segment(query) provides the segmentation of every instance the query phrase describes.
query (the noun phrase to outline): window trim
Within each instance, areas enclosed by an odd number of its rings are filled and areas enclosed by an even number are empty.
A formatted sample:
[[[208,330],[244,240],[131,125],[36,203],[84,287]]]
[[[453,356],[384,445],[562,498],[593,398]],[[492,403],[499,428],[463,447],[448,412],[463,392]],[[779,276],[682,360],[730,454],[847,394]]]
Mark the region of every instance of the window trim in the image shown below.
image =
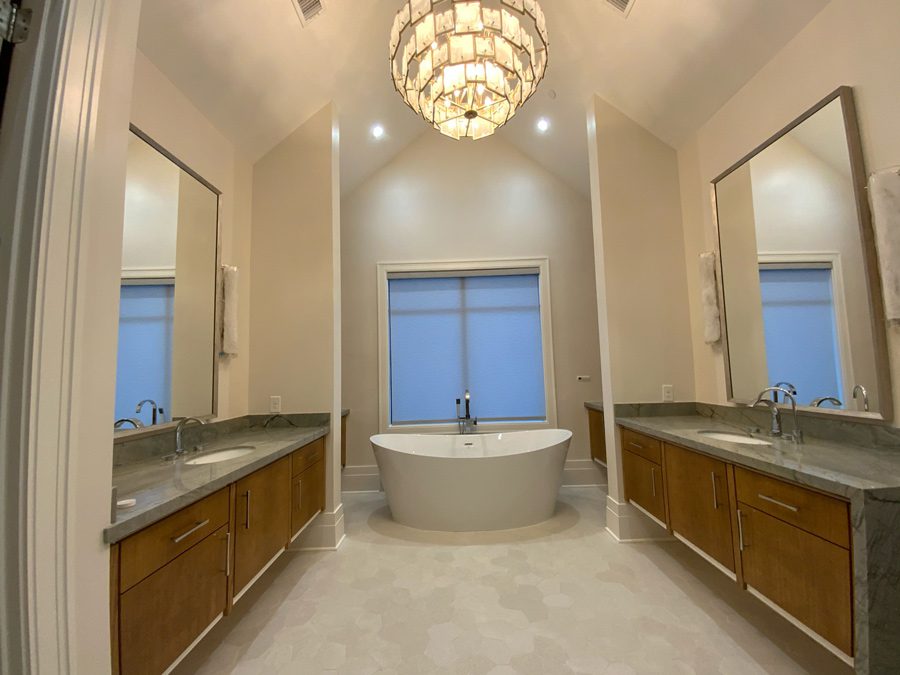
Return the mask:
[[[492,422],[478,425],[479,430],[485,433],[494,432],[557,428],[557,413],[550,284],[550,266],[548,257],[504,258],[484,260],[459,260],[420,262],[380,262],[376,264],[377,283],[379,395],[379,433],[457,433],[457,424],[411,424],[391,425],[390,398],[390,365],[388,281],[390,277],[403,276],[420,277],[492,274],[537,272],[538,276],[546,416],[545,421],[533,422]],[[477,400],[474,407],[477,413]]]

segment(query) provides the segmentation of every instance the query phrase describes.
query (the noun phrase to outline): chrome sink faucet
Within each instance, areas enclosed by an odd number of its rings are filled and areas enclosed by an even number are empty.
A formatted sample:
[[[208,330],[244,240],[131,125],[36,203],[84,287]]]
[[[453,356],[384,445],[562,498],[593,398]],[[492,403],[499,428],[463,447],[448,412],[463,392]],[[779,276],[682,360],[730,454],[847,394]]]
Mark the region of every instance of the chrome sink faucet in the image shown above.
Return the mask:
[[[859,395],[861,395],[863,403],[863,408],[866,413],[870,411],[869,399],[867,391],[865,387],[860,384],[858,384],[854,387],[852,395],[854,400],[857,400]]]
[[[840,408],[843,404],[842,401],[835,397],[831,396],[826,396],[817,398],[810,402],[810,406],[815,407],[821,407],[825,403],[830,403]]]
[[[783,381],[784,382],[779,382],[774,385],[774,389],[780,390],[782,389],[786,390],[789,395],[796,397],[798,394],[797,389],[792,383]],[[778,391],[773,391],[772,395],[772,399],[775,403],[779,403]]]
[[[116,430],[123,429],[126,424],[132,425],[134,429],[138,429],[144,426],[142,422],[138,419],[134,418],[122,418],[115,421],[114,428]]]
[[[135,410],[135,414],[140,414],[144,405],[148,403],[151,407],[151,424],[155,426],[158,422],[160,417],[163,417],[164,422],[164,411],[153,399],[145,399],[138,403]]]
[[[776,398],[778,393],[782,394],[791,404],[794,428],[791,438],[796,444],[803,444],[803,435],[799,423],[796,400],[793,394],[786,389],[779,387],[768,387],[761,391],[757,398],[751,406],[755,408],[764,405],[770,407],[772,414],[772,420],[771,435],[778,437],[783,435],[781,422],[780,411],[774,399]],[[773,400],[766,399],[766,395],[772,393]]]
[[[202,420],[195,417],[185,417],[180,420],[177,425],[175,431],[176,442],[175,455],[180,456],[184,454],[184,452],[182,441],[182,433],[183,429],[188,423],[193,422],[203,425],[207,424]]]
[[[471,397],[469,390],[466,390],[464,395],[465,405],[465,415],[461,417],[460,410],[461,399],[456,399],[456,412],[458,428],[461,434],[469,434],[474,433],[478,422],[476,418],[472,418],[470,409]]]

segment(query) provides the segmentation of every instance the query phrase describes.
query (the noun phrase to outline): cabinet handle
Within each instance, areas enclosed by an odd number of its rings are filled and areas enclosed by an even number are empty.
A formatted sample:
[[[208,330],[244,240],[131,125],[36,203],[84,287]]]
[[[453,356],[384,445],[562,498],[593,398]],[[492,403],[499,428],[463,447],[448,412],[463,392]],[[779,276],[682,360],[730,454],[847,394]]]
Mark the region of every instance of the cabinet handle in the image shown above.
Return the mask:
[[[793,512],[797,512],[799,511],[798,507],[793,506],[762,494],[758,492],[758,498],[773,504],[789,510]]]
[[[302,506],[302,492],[303,488],[302,487],[303,483],[301,479],[297,484],[298,489],[297,490],[297,509],[299,510]]]
[[[655,474],[655,468],[651,467],[651,474],[652,492],[652,496],[656,498]]]
[[[251,520],[250,519],[251,497],[251,491],[247,490],[245,494],[245,498],[246,502],[245,504],[246,508],[245,515],[245,529],[250,529]]]
[[[632,442],[629,441],[628,445],[631,447],[641,450],[643,450],[644,446],[640,444]]]
[[[201,522],[198,522],[190,529],[182,534],[172,538],[173,543],[178,544],[180,543],[192,534],[196,532],[204,527],[209,524],[210,520],[207,519]]]
[[[225,532],[226,552],[226,577],[231,577],[231,535],[230,531]]]
[[[743,521],[743,514],[741,509],[737,509],[737,517],[739,540],[739,549],[742,553],[745,550],[746,546],[744,538]]]
[[[712,486],[714,509],[718,510],[719,507],[717,495],[717,488],[716,473],[712,470],[711,475]]]

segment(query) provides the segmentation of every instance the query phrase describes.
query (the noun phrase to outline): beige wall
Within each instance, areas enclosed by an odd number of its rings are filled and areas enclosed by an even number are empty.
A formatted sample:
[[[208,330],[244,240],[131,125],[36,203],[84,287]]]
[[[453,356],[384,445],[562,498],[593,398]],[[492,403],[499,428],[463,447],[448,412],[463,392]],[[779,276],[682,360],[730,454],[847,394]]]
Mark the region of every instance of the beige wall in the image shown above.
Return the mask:
[[[378,356],[376,263],[549,256],[550,262],[551,297],[558,425],[574,431],[569,459],[589,459],[587,419],[582,402],[600,399],[599,366],[590,209],[589,201],[497,136],[472,142],[455,142],[428,131],[343,200],[342,240],[344,405],[351,409],[348,434],[348,466],[369,466],[375,464],[368,438],[378,432]],[[592,375],[592,382],[576,383],[578,374]]]
[[[172,353],[172,416],[193,416],[210,414],[212,409],[212,392],[213,370],[218,359],[214,352],[216,345],[216,326],[215,322],[216,292],[217,198],[206,186],[184,172],[179,171],[180,175]]]
[[[333,105],[325,106],[253,166],[253,206],[252,253],[250,413],[268,413],[270,396],[281,396],[284,412],[329,412],[338,420],[340,407],[340,293],[339,224],[337,132]],[[334,426],[328,438],[329,510],[339,504],[339,461],[335,463],[333,449],[340,446],[340,424]]]
[[[693,372],[690,355],[691,338],[687,302],[676,152],[604,100],[595,96],[588,110],[588,136],[591,173],[600,347],[603,358],[603,400],[618,402],[649,402],[662,400],[662,384],[673,384],[676,401],[694,399]],[[618,538],[629,539],[655,535],[624,501],[620,448],[613,415],[605,415],[608,454],[608,527]]]
[[[239,303],[239,356],[216,360],[219,371],[218,414],[222,418],[243,415],[248,411],[249,354],[250,222],[251,165],[235,148],[139,50],[135,66],[131,121],[144,132],[223,192],[220,199],[221,263],[236,265],[241,269]]]
[[[678,150],[693,341],[695,380],[699,400],[726,401],[724,365],[721,349],[704,345],[696,255],[715,246],[709,182],[740,158],[840,85],[854,86],[860,121],[863,146],[868,172],[900,163],[900,89],[897,85],[900,68],[900,48],[896,28],[900,23],[900,4],[893,0],[868,0],[863,6],[853,0],[833,0],[714,116]],[[890,337],[893,360],[895,417],[900,409],[900,333],[895,331]]]

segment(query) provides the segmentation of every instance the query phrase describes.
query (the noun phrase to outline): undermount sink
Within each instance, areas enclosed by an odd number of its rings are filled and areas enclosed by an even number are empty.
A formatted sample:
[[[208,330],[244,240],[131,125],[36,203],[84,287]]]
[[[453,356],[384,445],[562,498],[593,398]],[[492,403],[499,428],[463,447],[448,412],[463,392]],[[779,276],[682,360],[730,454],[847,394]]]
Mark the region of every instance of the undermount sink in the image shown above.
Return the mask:
[[[767,446],[772,446],[771,442],[753,437],[748,435],[714,430],[702,430],[697,433],[703,436],[716,440],[748,445]]]
[[[201,455],[185,461],[185,464],[192,465],[206,465],[236,459],[247,455],[251,453],[256,449],[255,446],[244,445],[227,448]]]

